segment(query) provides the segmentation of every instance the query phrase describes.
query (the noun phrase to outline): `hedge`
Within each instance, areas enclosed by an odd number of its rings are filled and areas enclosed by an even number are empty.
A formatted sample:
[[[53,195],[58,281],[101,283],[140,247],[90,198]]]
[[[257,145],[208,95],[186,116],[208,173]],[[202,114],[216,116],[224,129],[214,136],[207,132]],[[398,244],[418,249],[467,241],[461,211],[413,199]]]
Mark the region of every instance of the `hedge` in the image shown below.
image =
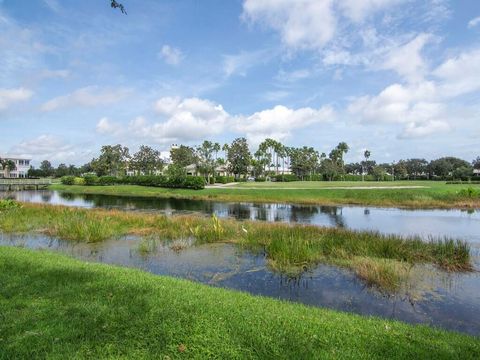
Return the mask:
[[[176,188],[199,189],[203,189],[205,186],[205,181],[203,177],[197,176],[187,176],[181,179],[169,179],[165,176],[161,175],[150,175],[130,176],[122,177],[106,176],[98,177],[94,175],[85,175],[83,178],[85,185],[90,186],[94,185],[107,186],[124,184],[133,185],[157,187]],[[65,184],[69,186],[73,184]]]
[[[75,183],[75,177],[73,176],[63,176],[60,180],[63,185],[74,185]]]
[[[235,180],[233,176],[216,176],[215,178],[215,182],[218,183],[225,184],[234,182]]]

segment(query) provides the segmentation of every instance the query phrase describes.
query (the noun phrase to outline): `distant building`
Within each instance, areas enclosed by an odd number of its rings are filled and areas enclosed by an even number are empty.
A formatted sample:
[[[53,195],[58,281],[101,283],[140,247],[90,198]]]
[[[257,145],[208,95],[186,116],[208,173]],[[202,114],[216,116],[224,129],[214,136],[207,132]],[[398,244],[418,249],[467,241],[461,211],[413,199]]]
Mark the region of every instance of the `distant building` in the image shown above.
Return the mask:
[[[5,160],[12,160],[15,165],[15,169],[9,170],[3,168],[0,163],[0,178],[26,178],[28,175],[28,170],[30,169],[30,165],[31,159],[18,157],[6,156],[1,156],[0,154],[0,159]]]

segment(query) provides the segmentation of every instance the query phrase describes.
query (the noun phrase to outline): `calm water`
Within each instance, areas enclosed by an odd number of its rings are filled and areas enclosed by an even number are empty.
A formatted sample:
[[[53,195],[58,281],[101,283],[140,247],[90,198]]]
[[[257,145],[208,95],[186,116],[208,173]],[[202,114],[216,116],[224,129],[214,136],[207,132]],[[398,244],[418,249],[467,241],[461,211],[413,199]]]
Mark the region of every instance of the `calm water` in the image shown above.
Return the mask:
[[[401,320],[412,323],[423,323],[480,336],[480,277],[477,273],[459,274],[450,274],[427,267],[415,268],[416,277],[409,288],[399,295],[386,296],[374,289],[366,286],[349,271],[330,266],[322,265],[296,279],[290,279],[269,270],[263,255],[245,252],[232,245],[219,244],[188,247],[180,252],[175,252],[157,238],[156,243],[146,255],[139,251],[140,240],[135,238],[124,238],[96,244],[76,243],[39,236],[13,236],[0,234],[0,245],[19,246],[37,249],[49,249],[70,255],[80,259],[138,268],[154,273],[190,279],[210,285],[246,291],[253,294],[261,295],[366,315],[372,315]]]
[[[442,237],[447,236],[461,239],[480,244],[480,211],[444,210],[409,210],[390,208],[362,207],[354,206],[317,206],[282,204],[230,203],[209,201],[151,198],[107,196],[103,195],[77,195],[61,193],[53,191],[21,191],[2,195],[15,198],[20,201],[54,204],[92,208],[111,208],[135,211],[155,211],[168,214],[187,213],[215,214],[220,217],[228,217],[243,220],[248,219],[275,222],[291,222],[327,226],[334,226],[362,230],[374,230],[386,233],[392,233],[404,235],[420,235],[426,238],[430,236]]]

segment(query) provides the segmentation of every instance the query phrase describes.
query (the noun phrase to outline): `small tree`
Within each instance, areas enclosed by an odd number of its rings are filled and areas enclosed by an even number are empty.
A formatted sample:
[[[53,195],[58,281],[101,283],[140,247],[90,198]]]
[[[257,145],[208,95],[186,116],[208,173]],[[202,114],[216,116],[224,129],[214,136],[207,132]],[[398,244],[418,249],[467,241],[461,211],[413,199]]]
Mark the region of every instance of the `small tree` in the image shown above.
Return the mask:
[[[236,138],[232,143],[228,150],[228,163],[229,171],[234,174],[237,179],[241,175],[246,175],[248,171],[248,167],[250,164],[251,155],[248,146],[247,140],[244,138]]]

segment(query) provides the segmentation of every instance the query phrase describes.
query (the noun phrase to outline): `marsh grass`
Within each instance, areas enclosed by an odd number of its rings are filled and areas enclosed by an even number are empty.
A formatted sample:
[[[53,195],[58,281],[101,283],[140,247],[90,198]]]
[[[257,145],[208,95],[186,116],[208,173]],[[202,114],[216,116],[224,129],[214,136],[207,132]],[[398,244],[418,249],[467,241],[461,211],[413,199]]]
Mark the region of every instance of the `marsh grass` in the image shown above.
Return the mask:
[[[414,264],[431,263],[447,271],[467,271],[471,269],[469,246],[466,242],[448,239],[432,239],[424,241],[418,237],[403,237],[392,235],[384,235],[374,232],[362,232],[343,229],[301,225],[276,224],[256,222],[240,222],[232,220],[220,220],[215,216],[209,218],[198,216],[168,216],[153,214],[130,213],[112,210],[90,210],[47,205],[25,204],[21,207],[15,207],[0,213],[0,231],[12,233],[39,231],[52,236],[78,241],[95,242],[127,235],[133,235],[145,237],[139,245],[139,251],[144,254],[154,251],[150,238],[167,239],[172,242],[172,249],[179,251],[188,245],[174,242],[195,237],[195,244],[222,242],[234,243],[250,251],[264,253],[271,267],[276,270],[291,274],[299,273],[322,262],[334,264],[352,269],[357,275],[369,283],[393,290],[398,289],[402,282],[409,276],[405,269]]]

